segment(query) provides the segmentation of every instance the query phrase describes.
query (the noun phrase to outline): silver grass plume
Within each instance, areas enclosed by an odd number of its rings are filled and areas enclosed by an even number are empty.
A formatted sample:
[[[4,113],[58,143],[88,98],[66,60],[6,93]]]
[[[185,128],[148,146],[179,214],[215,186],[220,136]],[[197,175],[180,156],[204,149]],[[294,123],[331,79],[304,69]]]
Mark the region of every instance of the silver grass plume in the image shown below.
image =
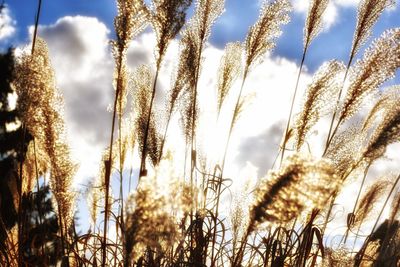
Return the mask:
[[[67,139],[61,107],[63,106],[63,101],[59,98],[52,100],[52,107],[46,110],[44,115],[45,119],[44,136],[45,134],[44,146],[50,160],[50,167],[51,171],[50,176],[50,184],[58,209],[58,215],[62,218],[64,230],[63,230],[66,234],[72,225],[75,209],[74,207],[75,195],[72,190],[72,183],[76,168],[71,159],[69,147],[66,141]]]
[[[291,6],[288,0],[276,0],[271,3],[267,1],[263,2],[260,14],[258,20],[254,25],[250,27],[248,34],[245,41],[246,58],[245,69],[249,69],[255,62],[261,60],[268,51],[274,48],[276,38],[281,35],[281,26],[288,23],[290,19],[289,14],[291,10]]]
[[[38,178],[46,174],[49,170],[48,161],[49,163],[48,155],[47,155],[42,143],[30,142],[30,143],[26,152],[23,166],[24,180],[23,178],[22,192],[25,193],[32,192],[37,182],[36,178]]]
[[[359,226],[370,216],[373,211],[376,203],[383,195],[388,187],[388,183],[381,180],[377,180],[373,185],[369,187],[365,193],[361,198],[355,211],[354,218],[354,222],[350,225],[353,229]]]
[[[57,207],[57,213],[64,223],[62,231],[66,231],[72,223],[74,212],[74,204],[75,196],[71,191],[72,181],[76,167],[72,161],[70,155],[69,147],[66,142],[67,138],[65,125],[63,115],[63,100],[56,87],[55,77],[49,57],[47,45],[45,41],[38,38],[36,41],[36,48],[34,56],[23,53],[16,68],[16,81],[15,86],[19,96],[19,103],[21,106],[21,114],[28,131],[34,136],[36,144],[43,149],[49,160],[49,167],[51,175],[50,179],[50,183]]]
[[[193,92],[185,92],[182,96],[181,100],[182,104],[182,107],[180,111],[181,115],[181,119],[180,120],[183,133],[186,139],[186,140],[190,140],[192,137],[192,128],[196,129],[197,124],[198,120],[199,108],[197,103],[197,99],[195,100]],[[196,100],[196,108],[197,109],[193,110],[193,104]]]
[[[196,0],[196,9],[195,13],[193,17],[190,21],[189,27],[192,27],[196,32],[199,44],[203,45],[208,39],[211,33],[211,29],[217,18],[221,15],[224,10],[224,6],[225,2],[224,0]]]
[[[136,139],[139,145],[139,153],[143,153],[144,141],[145,134],[147,125],[147,120],[149,109],[151,98],[150,100],[151,94],[153,77],[150,70],[148,66],[140,66],[133,75],[132,80],[134,91],[132,91],[132,96],[134,100],[135,110],[137,111],[137,115],[135,119],[135,131],[137,136]],[[152,118],[150,121],[149,129],[149,133],[147,141],[147,153],[151,160],[155,166],[159,158],[160,146],[160,137],[157,131],[156,125],[156,121],[153,112],[152,114]]]
[[[193,121],[197,121],[197,110],[198,106],[196,102],[196,110],[194,115],[193,112],[193,104],[195,100],[194,88],[196,87],[199,64],[197,62],[200,50],[199,43],[196,39],[197,38],[196,33],[192,27],[189,27],[183,32],[181,42],[180,40],[181,52],[174,85],[173,88],[174,98],[181,94],[180,100],[182,104],[180,108],[182,128],[187,141],[191,139],[192,132],[191,132]]]
[[[272,171],[263,179],[255,193],[256,200],[250,210],[250,220],[248,232],[255,230],[256,226],[264,222],[279,223],[287,222],[299,215],[306,209],[313,208],[323,208],[329,198],[334,191],[338,189],[339,183],[333,166],[325,160],[315,160],[295,154],[287,159],[284,165],[278,172]]]
[[[338,176],[343,177],[349,169],[351,169],[360,157],[363,151],[362,150],[364,143],[366,139],[366,132],[362,131],[360,124],[355,124],[348,127],[337,135],[335,135],[324,157],[330,160],[334,167]]]
[[[35,137],[43,136],[42,129],[44,122],[44,114],[43,106],[48,105],[49,99],[53,99],[55,94],[55,80],[54,73],[50,61],[47,45],[43,39],[38,38],[36,42],[36,48],[34,57],[30,54],[30,50],[26,48],[18,59],[15,69],[15,76],[14,85],[18,96],[17,103],[19,110],[20,116],[28,131]]]
[[[362,155],[362,159],[369,163],[371,163],[377,159],[383,156],[386,151],[387,146],[400,140],[400,108],[397,104],[393,109],[387,110],[383,117],[382,121],[379,123],[375,130],[372,134],[371,138],[367,146]]]
[[[241,97],[238,104],[234,110],[233,116],[232,119],[232,127],[234,127],[238,121],[243,112],[244,112],[245,108],[249,106],[252,101],[256,96],[256,94],[255,93],[251,93]]]
[[[186,29],[183,31],[181,40],[182,52],[179,65],[179,69],[184,66],[186,68],[182,72],[182,77],[185,83],[182,100],[184,101],[180,111],[182,114],[182,119],[181,121],[186,140],[191,140],[192,146],[197,123],[198,111],[198,97],[197,86],[200,74],[202,59],[201,57],[203,48],[210,35],[212,26],[223,11],[225,0],[197,0],[195,14],[190,20]]]
[[[395,1],[393,0],[363,0],[359,3],[357,19],[357,23],[353,38],[352,46],[350,54],[350,57],[353,58],[360,48],[366,41],[371,34],[371,29],[385,9],[390,7],[394,5]]]
[[[217,89],[218,87],[218,105],[217,109],[219,114],[226,97],[233,84],[238,77],[241,71],[241,67],[242,63],[241,59],[242,53],[242,45],[238,42],[230,43],[226,45],[224,53],[222,57],[218,72]]]
[[[137,260],[139,256],[143,254],[149,248],[159,253],[165,252],[173,245],[179,234],[178,231],[177,226],[169,212],[165,210],[165,206],[167,205],[165,197],[155,192],[153,184],[143,182],[134,194],[129,197],[126,204],[126,237],[124,240],[124,251],[125,257],[129,262],[128,266]]]
[[[384,91],[379,94],[379,98],[376,102],[373,107],[364,121],[363,126],[363,131],[369,130],[374,124],[375,120],[379,117],[383,115],[384,112],[393,109],[395,105],[397,105],[400,101],[400,86],[391,86],[391,87],[383,89],[383,90]]]
[[[143,0],[117,0],[117,7],[118,13],[114,20],[114,27],[116,32],[117,40],[112,42],[114,49],[114,57],[117,51],[120,56],[125,56],[127,50],[130,42],[132,41],[132,39],[143,31],[147,24],[148,14],[146,6]]]
[[[168,99],[167,107],[169,112],[172,112],[175,107],[176,102],[183,93],[188,94],[195,85],[195,79],[198,66],[197,67],[196,61],[198,54],[199,47],[197,45],[193,31],[189,29],[187,29],[182,33],[182,37],[180,41],[180,52],[179,61],[177,65],[176,71],[173,78],[172,84],[172,88],[169,94]]]
[[[304,31],[304,37],[303,42],[304,47],[308,47],[308,46],[311,42],[319,33],[322,27],[322,18],[323,14],[328,6],[329,0],[311,0],[309,7],[308,14],[306,20]]]
[[[151,10],[148,12],[150,13],[149,18],[152,25],[156,34],[157,42],[156,56],[157,66],[160,64],[168,46],[170,41],[175,38],[183,26],[185,22],[186,16],[186,11],[191,4],[193,0],[153,0]]]
[[[314,76],[312,82],[308,86],[303,106],[300,113],[297,116],[295,124],[295,131],[296,149],[299,150],[304,142],[307,134],[310,130],[318,121],[321,117],[329,113],[333,107],[332,98],[338,92],[339,88],[338,74],[342,72],[345,68],[343,63],[336,61],[331,61],[322,65]]]
[[[386,81],[394,77],[396,69],[400,67],[400,28],[395,28],[384,32],[381,37],[374,41],[370,47],[366,51],[363,58],[357,62],[350,72],[350,84],[348,89],[346,98],[342,107],[341,113],[339,118],[339,122],[342,123],[356,113],[361,105],[363,100],[368,96],[373,93]]]
[[[132,39],[143,31],[147,24],[148,16],[147,8],[143,0],[117,0],[117,15],[114,20],[114,26],[117,37],[115,41],[111,41],[113,54],[116,66],[115,65],[114,78],[113,80],[115,89],[118,93],[118,104],[116,107],[120,119],[126,104],[128,76],[128,70],[126,64],[126,56],[127,50]]]

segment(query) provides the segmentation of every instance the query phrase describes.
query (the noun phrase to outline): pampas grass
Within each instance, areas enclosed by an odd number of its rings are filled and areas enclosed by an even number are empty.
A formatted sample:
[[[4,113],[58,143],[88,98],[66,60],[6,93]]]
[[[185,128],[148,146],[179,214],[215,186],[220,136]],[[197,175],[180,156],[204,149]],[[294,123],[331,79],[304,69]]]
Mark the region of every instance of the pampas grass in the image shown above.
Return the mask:
[[[385,9],[392,5],[392,1],[361,1],[348,65],[333,59],[321,64],[307,87],[298,114],[292,118],[301,74],[310,45],[321,31],[324,12],[329,4],[327,0],[310,0],[303,35],[303,52],[282,144],[278,151],[263,152],[281,156],[280,166],[270,168],[256,184],[236,189],[238,195],[232,198],[231,187],[237,180],[226,159],[232,153],[229,149],[232,134],[248,108],[253,96],[244,90],[249,76],[269,54],[290,18],[291,5],[288,0],[262,1],[259,16],[243,41],[228,43],[223,52],[215,76],[215,89],[199,82],[206,67],[205,53],[213,26],[224,11],[224,0],[197,0],[191,9],[192,0],[154,0],[150,2],[139,0],[117,0],[117,14],[114,21],[115,38],[110,45],[115,64],[113,85],[115,92],[109,145],[105,151],[95,180],[89,184],[86,197],[89,207],[90,231],[82,234],[75,231],[75,197],[72,186],[76,165],[71,159],[63,116],[63,100],[57,89],[46,43],[40,37],[36,41],[34,56],[24,51],[18,58],[13,85],[18,95],[18,109],[24,127],[36,139],[28,147],[24,162],[20,163],[24,179],[23,192],[29,194],[43,177],[50,177],[51,191],[58,218],[60,240],[59,263],[65,266],[233,266],[358,266],[369,260],[374,267],[390,260],[393,267],[398,261],[399,234],[398,230],[399,202],[398,185],[400,177],[390,182],[379,180],[365,191],[364,186],[369,176],[377,176],[369,169],[376,163],[384,160],[388,147],[400,140],[399,86],[381,88],[387,80],[393,78],[400,65],[400,29],[387,30],[366,49],[363,56],[353,64],[357,54],[371,33],[371,29]],[[220,159],[202,147],[202,123],[204,104],[215,107],[214,122],[219,127],[228,112]],[[133,39],[149,26],[156,36],[153,61],[131,70],[127,63],[127,52]],[[23,263],[22,238],[26,238],[19,220],[18,226],[7,230],[7,237],[1,247],[0,264],[11,266]],[[161,95],[159,79],[169,45],[179,38],[179,52],[175,60],[169,88]],[[313,149],[305,147],[313,140],[309,137],[325,116],[333,114],[323,155],[315,155]],[[360,184],[357,197],[348,196],[347,201],[354,210],[346,215],[334,213],[335,199],[352,180]],[[339,249],[325,242],[330,237],[328,231],[333,215],[339,216],[344,230]],[[346,245],[348,236],[365,243],[359,251]],[[180,138],[184,145],[182,151],[169,144],[170,138]],[[251,114],[256,123],[265,123],[268,114]],[[214,91],[215,99],[201,100],[203,90]],[[374,104],[368,114],[361,113],[368,99],[374,99]],[[181,125],[181,136],[171,136],[173,124]],[[113,178],[118,178],[120,188],[116,196],[113,189]],[[383,217],[390,201],[393,205],[387,218]],[[137,186],[131,190],[131,179],[138,176]],[[125,196],[124,185],[129,178],[129,195]],[[280,85],[262,90],[287,90]],[[371,232],[367,237],[361,236],[361,228]],[[188,10],[193,10],[193,17],[185,19]],[[285,156],[285,151],[293,146],[291,156]],[[19,217],[23,219],[23,210],[19,209]],[[378,216],[373,210],[380,208]],[[375,222],[372,228],[367,222]]]

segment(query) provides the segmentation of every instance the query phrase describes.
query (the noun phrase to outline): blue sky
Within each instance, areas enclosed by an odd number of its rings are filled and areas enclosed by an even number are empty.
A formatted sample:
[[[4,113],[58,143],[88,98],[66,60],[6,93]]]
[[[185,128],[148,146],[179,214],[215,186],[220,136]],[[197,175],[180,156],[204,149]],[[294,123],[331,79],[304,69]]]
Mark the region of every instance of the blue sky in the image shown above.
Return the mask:
[[[308,67],[313,71],[324,61],[335,58],[346,61],[355,25],[356,11],[356,6],[342,5],[337,4],[338,17],[329,30],[324,32],[313,42],[306,62]],[[259,0],[227,0],[224,14],[215,25],[210,41],[218,47],[223,47],[227,42],[244,40],[249,26],[253,24],[257,18],[259,6]],[[42,14],[39,22],[46,25],[55,23],[61,17],[78,15],[96,17],[112,30],[113,19],[116,13],[115,2],[108,0],[60,0],[54,1],[44,0],[42,6]],[[302,50],[302,38],[305,13],[296,11],[292,13],[291,22],[284,28],[284,33],[278,41],[274,54],[298,61]],[[37,1],[30,1],[8,0],[7,3],[16,22],[16,34],[8,40],[8,44],[24,42],[28,39],[27,32],[27,27],[33,24]],[[373,37],[377,37],[386,29],[393,27],[400,27],[400,18],[399,9],[383,13],[373,30]],[[350,3],[355,0],[346,0]]]

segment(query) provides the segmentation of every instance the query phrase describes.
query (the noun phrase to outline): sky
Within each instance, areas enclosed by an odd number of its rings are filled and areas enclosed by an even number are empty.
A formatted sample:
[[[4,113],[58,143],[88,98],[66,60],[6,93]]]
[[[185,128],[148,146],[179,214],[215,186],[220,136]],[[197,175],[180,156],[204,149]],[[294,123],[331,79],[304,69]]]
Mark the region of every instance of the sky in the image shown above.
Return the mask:
[[[42,11],[40,19],[39,36],[47,41],[57,78],[57,84],[64,96],[66,118],[72,154],[80,165],[75,183],[77,187],[93,179],[97,174],[102,151],[106,146],[109,135],[108,131],[111,117],[107,109],[112,101],[113,93],[112,85],[113,63],[108,42],[115,37],[113,30],[113,20],[116,14],[115,2],[108,0],[43,0]],[[230,167],[227,175],[257,179],[263,176],[272,165],[284,128],[289,109],[289,104],[303,47],[303,28],[309,1],[301,0],[292,0],[293,10],[290,23],[283,27],[283,35],[278,39],[276,47],[251,74],[245,89],[247,94],[255,96],[238,123],[232,138],[231,152],[227,161]],[[305,63],[305,68],[301,78],[298,105],[306,86],[313,74],[323,62],[333,59],[347,61],[356,21],[356,13],[359,0],[331,0],[324,17],[324,26],[320,35],[312,42]],[[204,59],[199,88],[215,88],[215,75],[224,46],[229,42],[244,41],[249,27],[257,20],[261,0],[226,0],[225,11],[215,24],[204,54]],[[29,43],[36,9],[37,1],[7,0],[5,12],[0,20],[0,49],[4,50],[11,45],[20,48]],[[155,39],[152,31],[148,29],[133,41],[128,53],[128,64],[132,70],[142,64],[154,65],[153,50]],[[398,6],[384,12],[373,29],[373,35],[358,55],[359,58],[366,46],[386,29],[400,26],[400,10]],[[170,78],[178,53],[179,42],[175,39],[169,47],[160,78],[160,99],[170,84]],[[315,130],[315,151],[319,152],[317,147],[322,142],[320,137],[327,130],[327,122],[323,121],[320,128]],[[371,172],[371,177],[385,169],[393,169],[398,161],[394,160],[382,165],[377,165]],[[212,107],[206,107],[203,111],[204,123],[210,120],[215,111]],[[215,97],[215,93],[210,90],[200,94],[200,101],[207,103],[209,97]],[[218,141],[205,137],[203,141],[210,147],[218,147]],[[172,129],[171,140],[179,139],[180,134],[178,129]],[[386,85],[400,84],[399,72],[395,79]],[[395,157],[395,146],[388,151],[388,157]],[[244,178],[236,183],[235,188],[241,188]],[[355,194],[355,187],[348,187],[351,194]],[[253,114],[263,114],[256,118]]]

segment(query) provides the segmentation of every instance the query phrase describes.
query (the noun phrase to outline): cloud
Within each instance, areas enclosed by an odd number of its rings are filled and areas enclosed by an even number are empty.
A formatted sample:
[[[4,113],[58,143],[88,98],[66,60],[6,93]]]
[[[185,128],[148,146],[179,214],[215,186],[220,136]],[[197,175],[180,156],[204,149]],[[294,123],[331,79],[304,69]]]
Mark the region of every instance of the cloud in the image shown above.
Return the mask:
[[[355,8],[361,0],[334,0],[329,2],[328,6],[323,16],[323,22],[324,24],[323,29],[324,31],[328,31],[331,27],[335,25],[338,19],[339,15],[340,9],[345,8]],[[299,0],[292,0],[293,7],[295,12],[306,14],[307,14],[309,5],[309,1]]]
[[[109,50],[108,30],[104,23],[95,18],[79,16],[72,17],[68,16],[58,19],[53,25],[40,25],[38,34],[48,43],[50,55],[55,71],[58,86],[64,96],[66,121],[71,145],[72,155],[80,166],[75,183],[79,183],[84,180],[97,174],[102,151],[106,146],[109,135],[109,130],[111,122],[110,114],[106,109],[111,102],[113,94],[112,82],[113,72],[113,62]],[[30,30],[31,34],[33,30],[31,26]]]
[[[11,16],[9,8],[6,6],[5,6],[0,15],[0,41],[7,39],[13,36],[16,31],[15,25],[16,27],[16,22]]]

